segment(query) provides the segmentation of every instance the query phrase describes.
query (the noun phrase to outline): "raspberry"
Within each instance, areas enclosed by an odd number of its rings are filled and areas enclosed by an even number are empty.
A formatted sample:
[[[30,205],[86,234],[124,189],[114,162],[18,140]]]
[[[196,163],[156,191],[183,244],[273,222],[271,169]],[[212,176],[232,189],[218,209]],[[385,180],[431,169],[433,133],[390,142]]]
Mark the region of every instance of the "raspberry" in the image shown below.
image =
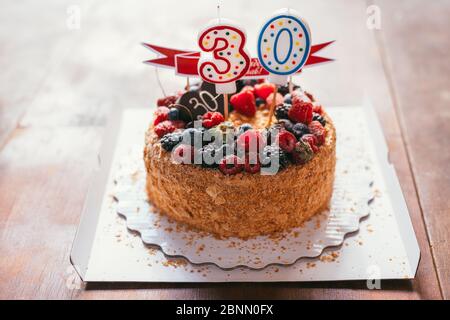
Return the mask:
[[[282,130],[277,136],[276,141],[279,147],[284,151],[290,154],[293,150],[297,141],[296,137],[291,133],[285,130]]]
[[[296,144],[292,154],[292,161],[296,164],[303,164],[307,162],[312,159],[314,153],[308,142],[301,140],[296,143]]]
[[[289,111],[292,106],[291,105],[291,104],[284,103],[281,105],[277,106],[275,111],[275,115],[278,120],[283,119],[289,119],[288,114]]]
[[[170,121],[166,120],[158,124],[154,127],[154,131],[157,135],[160,138],[167,134],[172,132],[176,130],[176,128],[172,123],[172,121]]]
[[[275,91],[275,85],[267,82],[263,83],[254,85],[254,91],[257,97],[261,98],[262,99],[267,99],[268,96]]]
[[[293,100],[293,104],[288,113],[290,120],[297,123],[300,122],[305,124],[309,124],[312,120],[313,109],[313,105],[309,102],[299,101],[294,102]]]
[[[222,159],[219,164],[219,169],[223,174],[228,175],[233,175],[238,173],[241,172],[244,166],[242,164],[240,159],[235,155],[229,155]]]
[[[238,137],[237,142],[237,146],[240,151],[251,152],[258,152],[262,147],[261,148],[262,140],[262,136],[260,132],[256,130],[251,129],[246,131]]]
[[[309,125],[308,127],[311,133],[312,134],[316,137],[318,146],[323,145],[325,142],[326,131],[325,129],[319,121],[312,121]]]
[[[313,108],[313,112],[319,114],[319,115],[323,115],[324,113],[324,111],[322,105],[314,104]]]
[[[254,94],[250,91],[246,90],[239,93],[235,94],[231,96],[230,101],[231,104],[237,112],[249,117],[253,117],[255,115],[256,111],[256,106]]]
[[[181,144],[174,149],[172,153],[172,161],[177,164],[191,164],[194,162],[195,150],[192,146],[183,144]]]
[[[275,102],[275,106],[282,105],[284,101],[284,100],[283,96],[279,93],[276,94]],[[266,104],[270,106],[272,105],[273,99],[273,93],[271,93],[266,99]]]
[[[258,154],[256,153],[251,153],[247,155],[246,154],[244,168],[246,172],[254,174],[259,172],[261,168],[261,166],[258,159]]]
[[[168,120],[169,108],[165,107],[159,107],[155,110],[154,115],[154,120],[153,125],[155,126],[164,121]]]
[[[301,140],[309,144],[309,145],[314,153],[317,153],[319,149],[317,145],[317,138],[312,134],[306,134],[302,136]]]
[[[177,97],[176,95],[171,95],[173,96],[168,96],[161,98],[157,100],[157,106],[161,107],[162,106],[168,107],[169,106],[176,103]]]
[[[202,118],[202,123],[203,127],[207,128],[211,128],[217,125],[218,125],[224,121],[224,119],[223,115],[219,112],[208,112],[204,114]]]
[[[160,141],[162,148],[167,151],[172,151],[173,148],[181,142],[182,138],[182,134],[180,133],[170,133],[163,136]]]

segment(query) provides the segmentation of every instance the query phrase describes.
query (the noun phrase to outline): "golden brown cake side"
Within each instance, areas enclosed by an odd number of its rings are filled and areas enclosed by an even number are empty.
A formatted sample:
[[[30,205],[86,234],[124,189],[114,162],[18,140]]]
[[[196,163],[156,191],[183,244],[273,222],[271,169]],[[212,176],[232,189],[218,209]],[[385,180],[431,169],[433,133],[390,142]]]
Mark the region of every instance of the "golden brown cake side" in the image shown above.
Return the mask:
[[[244,238],[279,232],[299,226],[306,220],[328,206],[332,195],[336,158],[335,153],[336,139],[334,126],[330,118],[326,116],[326,125],[327,135],[325,143],[309,162],[303,165],[290,165],[285,169],[274,175],[268,175],[241,173],[227,177],[217,170],[204,169],[199,166],[172,163],[170,153],[163,150],[153,130],[149,129],[146,134],[144,157],[147,173],[147,191],[150,202],[170,218],[201,230],[210,232],[220,237],[234,236]]]

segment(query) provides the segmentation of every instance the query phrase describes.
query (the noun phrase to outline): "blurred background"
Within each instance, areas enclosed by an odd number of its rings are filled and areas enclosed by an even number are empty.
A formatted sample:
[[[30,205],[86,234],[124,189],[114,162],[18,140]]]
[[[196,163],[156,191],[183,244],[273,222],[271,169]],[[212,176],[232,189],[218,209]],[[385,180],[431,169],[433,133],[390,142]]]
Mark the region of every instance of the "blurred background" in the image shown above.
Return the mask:
[[[209,0],[184,1],[92,0],[69,0],[23,1],[1,0],[0,17],[0,257],[9,257],[0,262],[0,297],[70,297],[92,293],[73,293],[63,284],[69,253],[99,149],[108,117],[124,108],[153,108],[158,97],[162,96],[153,67],[141,63],[156,56],[139,43],[146,42],[174,48],[198,50],[196,42],[198,30],[217,15],[217,1]],[[321,56],[335,58],[334,62],[305,69],[294,81],[313,93],[324,106],[355,105],[370,100],[382,122],[383,130],[390,149],[390,158],[396,168],[421,247],[422,259],[417,281],[404,288],[410,298],[450,296],[449,236],[450,218],[450,124],[450,60],[449,55],[450,1],[446,0],[372,0],[284,0],[280,1],[258,0],[221,0],[221,16],[235,20],[247,29],[248,50],[255,56],[257,33],[264,19],[277,9],[288,6],[297,10],[310,24],[313,44],[336,40],[334,44],[320,52]],[[164,90],[169,93],[184,87],[185,79],[174,75],[172,70],[160,69],[159,74]],[[352,298],[352,291],[342,287],[333,291]],[[167,296],[176,298],[187,294],[173,289]],[[198,296],[214,294],[204,288],[196,292]],[[291,288],[285,289],[295,298],[300,294]],[[146,292],[144,297],[158,297],[156,292]],[[309,294],[320,296],[319,289]],[[397,299],[393,292],[385,294]],[[39,286],[26,285],[38,282]]]

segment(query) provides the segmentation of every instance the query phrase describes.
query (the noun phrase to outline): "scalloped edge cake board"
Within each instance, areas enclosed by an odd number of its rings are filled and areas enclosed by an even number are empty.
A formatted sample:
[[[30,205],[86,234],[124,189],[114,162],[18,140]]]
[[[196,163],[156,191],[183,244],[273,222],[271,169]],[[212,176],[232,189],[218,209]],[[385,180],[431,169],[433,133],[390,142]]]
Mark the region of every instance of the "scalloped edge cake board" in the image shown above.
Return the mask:
[[[168,258],[158,249],[144,245],[139,235],[126,229],[126,221],[115,214],[111,215],[111,205],[114,200],[109,188],[114,176],[113,164],[125,150],[129,146],[138,144],[143,146],[144,136],[138,142],[130,132],[137,129],[145,131],[151,118],[152,109],[126,109],[111,118],[105,134],[105,141],[98,159],[98,167],[89,190],[69,259],[83,281],[90,282],[262,282],[359,280],[374,279],[411,279],[415,276],[420,258],[419,247],[394,168],[388,161],[388,150],[374,110],[368,103],[363,106],[327,107],[330,115],[343,112],[348,113],[350,117],[340,117],[350,119],[356,114],[362,117],[367,125],[367,143],[372,155],[376,196],[372,204],[369,216],[361,221],[359,231],[347,236],[341,246],[326,249],[318,258],[303,258],[289,266],[272,265],[260,270],[254,270],[240,267],[230,270],[224,270],[209,264],[193,265],[182,259]]]

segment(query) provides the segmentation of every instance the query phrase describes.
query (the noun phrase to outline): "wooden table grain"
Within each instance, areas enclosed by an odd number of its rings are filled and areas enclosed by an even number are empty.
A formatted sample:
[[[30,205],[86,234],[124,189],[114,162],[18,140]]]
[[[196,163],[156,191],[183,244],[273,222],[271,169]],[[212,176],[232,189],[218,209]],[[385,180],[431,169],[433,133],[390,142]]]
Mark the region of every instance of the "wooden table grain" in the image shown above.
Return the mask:
[[[153,69],[140,63],[150,54],[138,44],[143,40],[163,45],[195,49],[196,30],[216,14],[214,5],[205,0],[189,4],[173,0],[132,2],[126,1],[9,1],[2,2],[0,39],[0,299],[67,299],[168,299],[266,298],[283,299],[448,299],[450,295],[449,233],[450,221],[450,124],[449,57],[450,3],[444,0],[428,1],[410,0],[392,1],[382,0],[284,1],[283,5],[298,9],[310,21],[314,42],[338,40],[325,54],[338,59],[333,63],[306,70],[297,81],[310,90],[326,105],[358,104],[367,96],[376,108],[411,216],[422,254],[417,276],[414,280],[382,281],[382,290],[368,290],[364,282],[204,284],[139,284],[91,283],[78,288],[71,286],[72,270],[69,261],[69,255],[108,116],[123,107],[151,107],[160,93]],[[255,53],[253,43],[262,20],[281,4],[274,1],[233,1],[222,4],[222,14],[240,22],[248,29],[249,49]],[[166,91],[176,91],[185,81],[173,76],[172,72],[160,70],[161,80]],[[380,28],[372,29],[373,13],[381,16]]]

